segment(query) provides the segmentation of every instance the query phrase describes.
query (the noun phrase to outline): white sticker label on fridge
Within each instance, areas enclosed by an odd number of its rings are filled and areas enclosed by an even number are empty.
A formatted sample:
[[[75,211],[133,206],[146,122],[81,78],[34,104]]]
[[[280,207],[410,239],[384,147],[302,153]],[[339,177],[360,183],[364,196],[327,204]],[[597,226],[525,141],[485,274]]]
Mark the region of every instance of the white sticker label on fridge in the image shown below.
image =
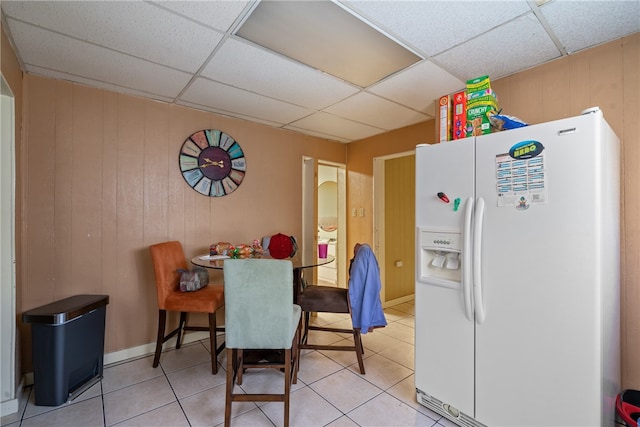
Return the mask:
[[[544,153],[540,153],[535,157],[527,159],[515,159],[508,153],[496,155],[496,187],[498,196],[496,204],[500,207],[515,207],[520,210],[524,210],[531,204],[535,204],[546,203],[546,179],[544,167]]]

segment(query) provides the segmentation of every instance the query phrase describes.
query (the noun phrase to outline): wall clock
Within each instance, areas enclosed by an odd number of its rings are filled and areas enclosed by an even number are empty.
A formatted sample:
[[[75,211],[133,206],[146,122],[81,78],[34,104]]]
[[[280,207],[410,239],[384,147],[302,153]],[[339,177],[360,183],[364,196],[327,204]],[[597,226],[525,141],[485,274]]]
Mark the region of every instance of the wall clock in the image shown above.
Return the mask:
[[[246,160],[240,145],[229,135],[219,130],[199,130],[185,140],[180,151],[179,158],[180,169],[183,176],[188,185],[201,194],[212,197],[219,197],[227,195],[235,191],[242,182],[246,172]]]

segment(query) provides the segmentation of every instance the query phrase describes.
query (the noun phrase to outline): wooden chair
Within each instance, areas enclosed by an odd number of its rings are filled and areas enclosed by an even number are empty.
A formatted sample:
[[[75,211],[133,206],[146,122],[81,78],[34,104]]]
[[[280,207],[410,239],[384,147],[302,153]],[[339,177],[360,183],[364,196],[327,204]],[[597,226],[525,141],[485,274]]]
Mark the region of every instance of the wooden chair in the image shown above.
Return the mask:
[[[289,425],[290,386],[297,382],[301,311],[298,305],[293,304],[293,266],[290,260],[256,259],[230,259],[224,261],[226,349],[227,347],[225,426],[230,426],[232,402],[245,401],[269,401],[284,402],[284,427]],[[243,371],[249,368],[273,368],[284,371],[284,392],[280,394],[255,394],[233,393],[235,380],[239,386],[243,381]]]
[[[181,292],[179,288],[180,274],[177,270],[181,269],[188,270],[187,263],[181,243],[177,241],[170,241],[149,246],[155,272],[159,313],[157,340],[153,366],[157,367],[159,363],[163,344],[177,334],[176,350],[181,347],[181,342],[186,331],[209,331],[210,337],[212,374],[217,374],[217,355],[224,349],[224,342],[218,348],[216,333],[216,311],[224,305],[224,287],[220,285],[210,285],[193,292]],[[208,313],[208,327],[200,326],[190,326],[186,323],[190,312]],[[166,319],[168,311],[175,311],[181,313],[177,328],[165,336]]]
[[[354,319],[349,289],[326,286],[310,285],[301,290],[297,300],[304,313],[304,325],[300,348],[305,349],[346,351],[355,351],[361,375],[365,373],[363,358],[364,351],[361,336],[360,319]],[[354,325],[351,329],[310,325],[310,315],[315,312],[336,313],[349,314]],[[352,334],[354,345],[326,345],[309,343],[309,331],[319,331]],[[361,260],[366,262],[365,258],[373,256],[371,250],[368,245],[356,244],[354,248],[354,257],[351,261],[349,270],[350,274],[350,286],[354,277],[351,270],[354,263]],[[376,260],[376,264],[371,266],[367,274],[376,275],[379,282],[379,271]],[[358,282],[357,286],[360,290],[364,286]],[[378,314],[382,307],[378,307]],[[359,280],[362,275],[357,275]],[[360,251],[361,246],[365,249]],[[380,320],[375,321],[381,324]],[[368,264],[365,268],[369,269]]]

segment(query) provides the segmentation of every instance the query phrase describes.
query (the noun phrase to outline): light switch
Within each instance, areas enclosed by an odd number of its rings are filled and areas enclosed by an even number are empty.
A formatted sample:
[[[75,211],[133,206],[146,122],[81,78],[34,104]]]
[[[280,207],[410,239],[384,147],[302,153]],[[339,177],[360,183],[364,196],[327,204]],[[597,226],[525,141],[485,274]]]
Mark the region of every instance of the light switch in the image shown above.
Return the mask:
[[[357,212],[356,208],[352,208],[351,213],[353,217],[356,217],[357,216]]]
[[[364,208],[359,208],[359,215],[360,217],[364,217],[365,216],[365,212]]]

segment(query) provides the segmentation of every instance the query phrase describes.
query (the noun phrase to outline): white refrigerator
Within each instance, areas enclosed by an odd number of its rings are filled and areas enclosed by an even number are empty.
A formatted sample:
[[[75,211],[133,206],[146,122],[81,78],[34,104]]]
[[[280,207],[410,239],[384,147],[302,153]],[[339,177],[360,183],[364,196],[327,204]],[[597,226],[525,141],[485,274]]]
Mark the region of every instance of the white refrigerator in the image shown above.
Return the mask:
[[[614,402],[620,386],[619,251],[620,158],[619,141],[597,108],[579,116],[482,136],[416,148],[416,206],[415,383],[418,401],[461,426],[605,426],[615,424]]]

